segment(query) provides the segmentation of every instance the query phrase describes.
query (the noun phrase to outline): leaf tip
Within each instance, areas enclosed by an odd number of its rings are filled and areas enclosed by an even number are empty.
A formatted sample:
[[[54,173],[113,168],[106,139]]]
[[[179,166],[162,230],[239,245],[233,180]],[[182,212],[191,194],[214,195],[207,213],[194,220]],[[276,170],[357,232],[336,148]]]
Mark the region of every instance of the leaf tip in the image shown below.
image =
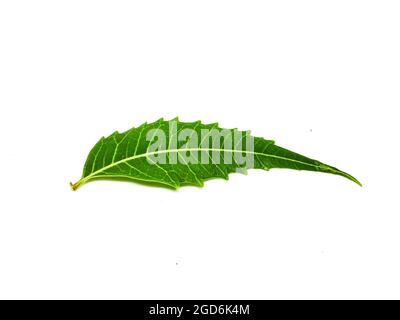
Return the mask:
[[[353,176],[345,172],[338,170],[338,174],[341,175],[346,178],[352,181],[361,187],[362,187],[362,183]]]
[[[363,187],[362,183],[355,178],[353,176],[353,180],[351,180],[361,187]]]

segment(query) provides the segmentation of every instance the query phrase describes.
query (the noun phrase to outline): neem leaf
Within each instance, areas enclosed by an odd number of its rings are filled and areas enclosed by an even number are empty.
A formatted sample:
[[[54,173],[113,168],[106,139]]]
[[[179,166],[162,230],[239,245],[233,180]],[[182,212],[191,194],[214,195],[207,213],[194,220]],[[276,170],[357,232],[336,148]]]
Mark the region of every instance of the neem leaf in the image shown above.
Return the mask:
[[[347,173],[328,165],[293,152],[275,145],[274,141],[251,136],[249,132],[243,132],[236,129],[222,129],[216,124],[203,124],[199,121],[191,123],[180,122],[177,118],[170,121],[159,120],[150,124],[146,123],[137,128],[133,128],[123,133],[115,132],[106,138],[102,137],[90,152],[85,163],[81,179],[70,187],[74,190],[90,180],[102,178],[112,178],[129,179],[176,188],[186,185],[203,186],[204,181],[214,178],[221,178],[228,179],[228,174],[234,172],[244,172],[248,169],[263,169],[282,168],[323,172],[342,176],[360,185],[359,181]]]

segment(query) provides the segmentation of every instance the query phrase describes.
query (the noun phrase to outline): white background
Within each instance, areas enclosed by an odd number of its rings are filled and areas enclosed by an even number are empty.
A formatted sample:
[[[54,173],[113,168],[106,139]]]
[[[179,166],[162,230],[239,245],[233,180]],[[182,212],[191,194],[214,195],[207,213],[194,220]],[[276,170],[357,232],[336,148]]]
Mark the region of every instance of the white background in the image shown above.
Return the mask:
[[[0,298],[110,298],[114,299],[165,298],[244,298],[266,299],[295,298],[400,298],[399,121],[400,89],[400,2],[394,1],[204,1],[2,1],[0,5],[0,132],[1,136],[0,225]],[[70,191],[69,182],[79,179],[88,152],[100,137],[164,117],[168,119],[177,116],[186,121],[220,122],[221,127],[253,130],[253,134],[275,140],[277,144],[345,170],[354,175],[364,184],[362,188],[343,178],[334,175],[289,170],[253,171],[247,176],[232,174],[230,181],[218,180],[207,182],[204,188],[188,187],[174,191],[125,182],[99,181],[87,184],[76,192]]]

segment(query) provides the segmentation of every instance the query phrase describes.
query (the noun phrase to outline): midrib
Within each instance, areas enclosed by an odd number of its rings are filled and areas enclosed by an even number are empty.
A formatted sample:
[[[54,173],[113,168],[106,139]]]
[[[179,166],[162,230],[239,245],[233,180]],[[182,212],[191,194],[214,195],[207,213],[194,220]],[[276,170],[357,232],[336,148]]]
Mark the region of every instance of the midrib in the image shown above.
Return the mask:
[[[96,171],[91,173],[87,176],[82,178],[80,181],[82,183],[89,180],[90,178],[95,176],[102,172],[119,164],[133,160],[153,155],[161,154],[166,153],[180,152],[195,151],[207,151],[211,152],[213,151],[222,152],[241,153],[250,154],[267,157],[290,161],[293,162],[317,168],[320,168],[320,166],[307,163],[297,160],[275,155],[262,153],[258,152],[244,150],[231,150],[212,148],[185,148],[181,149],[177,149],[163,150],[132,156],[112,163]]]

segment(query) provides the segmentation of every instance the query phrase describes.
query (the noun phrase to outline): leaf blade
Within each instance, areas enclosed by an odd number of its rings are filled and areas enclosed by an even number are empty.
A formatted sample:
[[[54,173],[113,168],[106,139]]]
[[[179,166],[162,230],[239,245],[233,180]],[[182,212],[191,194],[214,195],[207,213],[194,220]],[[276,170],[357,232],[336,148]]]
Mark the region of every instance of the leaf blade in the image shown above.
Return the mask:
[[[106,138],[102,137],[90,151],[84,166],[82,177],[77,183],[71,184],[71,188],[75,190],[85,183],[93,179],[122,177],[138,181],[162,184],[176,189],[184,185],[203,186],[204,181],[214,178],[221,178],[228,179],[229,174],[233,172],[245,171],[252,168],[268,170],[274,168],[281,168],[329,173],[345,177],[361,186],[360,182],[348,173],[331,166],[278,146],[271,140],[251,136],[249,132],[241,132],[236,129],[221,129],[217,123],[211,124],[203,124],[199,121],[190,123],[181,122],[176,118],[170,121],[158,120],[152,123],[145,123],[137,128],[133,128],[123,133],[115,132]],[[165,148],[154,151],[149,151],[157,132],[151,130],[160,130],[165,133],[165,138],[168,143]],[[235,160],[228,164],[225,158],[235,159],[240,155],[254,158],[252,165],[240,163]],[[148,159],[156,156],[161,157],[165,156],[167,160],[177,158],[178,163],[160,163]],[[239,140],[229,144],[221,132],[229,136],[240,135]],[[191,162],[201,154],[202,160],[208,160],[208,164]],[[252,149],[247,149],[244,145],[250,138],[254,141]],[[219,145],[215,147],[215,135],[209,133],[214,131],[220,138]],[[191,134],[184,139],[179,138],[190,129]],[[176,132],[171,132],[171,122],[176,124]],[[208,130],[208,135],[203,135],[203,130]],[[195,137],[197,144],[190,144]],[[150,132],[154,132],[152,137],[148,140]],[[241,147],[236,149],[240,141]],[[205,142],[209,143],[204,147]],[[210,147],[210,138],[212,143]]]

